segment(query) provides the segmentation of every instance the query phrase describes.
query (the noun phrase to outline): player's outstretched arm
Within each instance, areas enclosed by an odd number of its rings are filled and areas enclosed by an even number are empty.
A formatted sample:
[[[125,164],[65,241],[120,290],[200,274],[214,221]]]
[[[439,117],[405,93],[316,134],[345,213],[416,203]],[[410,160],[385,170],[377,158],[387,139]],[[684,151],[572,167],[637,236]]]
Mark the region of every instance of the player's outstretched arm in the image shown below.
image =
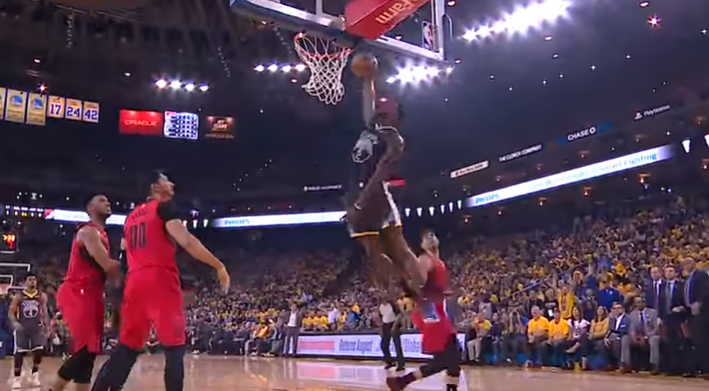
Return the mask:
[[[216,270],[223,291],[226,293],[230,284],[230,278],[223,263],[217,258],[193,235],[186,229],[179,219],[173,219],[166,222],[165,226],[168,233],[175,241],[179,245],[194,258],[210,266]]]
[[[107,249],[102,242],[100,232],[95,227],[89,226],[83,226],[78,232],[78,238],[84,246],[90,255],[107,274],[112,274],[120,269],[120,264],[118,261],[111,259]]]

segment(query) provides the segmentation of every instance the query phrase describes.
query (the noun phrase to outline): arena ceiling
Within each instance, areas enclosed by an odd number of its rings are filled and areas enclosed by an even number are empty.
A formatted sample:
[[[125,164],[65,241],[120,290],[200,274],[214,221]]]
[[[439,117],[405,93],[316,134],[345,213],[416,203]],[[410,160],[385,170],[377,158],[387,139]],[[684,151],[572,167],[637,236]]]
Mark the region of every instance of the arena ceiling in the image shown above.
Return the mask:
[[[530,2],[489,0],[473,1],[450,0],[449,9],[456,31],[451,50],[454,72],[448,77],[422,81],[383,83],[385,92],[404,101],[409,119],[405,130],[412,160],[408,174],[431,175],[553,138],[657,104],[696,99],[709,85],[706,70],[709,63],[709,2],[695,0],[655,1],[570,0],[564,3],[564,13],[557,15],[535,4],[559,3],[559,0],[537,0]],[[291,63],[297,59],[290,45],[291,33],[257,21],[247,20],[233,13],[225,0],[161,0],[97,1],[85,0],[0,0],[0,45],[3,51],[0,71],[4,85],[11,80],[28,89],[43,83],[66,94],[72,92],[133,107],[211,108],[221,114],[245,118],[244,123],[257,125],[259,115],[295,115],[301,128],[325,129],[316,143],[305,140],[303,153],[318,155],[325,145],[346,150],[352,136],[345,131],[354,127],[347,119],[358,102],[354,93],[338,108],[326,108],[309,98],[298,88],[307,76],[255,71],[259,64]],[[169,97],[155,93],[154,81],[162,77],[189,80],[210,85],[209,93]],[[252,141],[263,144],[285,130],[244,126],[239,132],[261,134]],[[393,66],[386,71],[397,75]]]

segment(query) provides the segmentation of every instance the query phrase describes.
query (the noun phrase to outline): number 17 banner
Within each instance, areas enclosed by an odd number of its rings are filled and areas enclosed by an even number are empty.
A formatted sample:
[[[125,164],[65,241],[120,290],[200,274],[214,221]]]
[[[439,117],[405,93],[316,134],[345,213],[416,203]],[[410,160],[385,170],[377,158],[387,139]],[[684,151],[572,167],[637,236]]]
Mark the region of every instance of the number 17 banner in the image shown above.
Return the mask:
[[[54,118],[64,118],[65,106],[65,98],[57,96],[49,96],[49,101],[47,107],[47,117]]]

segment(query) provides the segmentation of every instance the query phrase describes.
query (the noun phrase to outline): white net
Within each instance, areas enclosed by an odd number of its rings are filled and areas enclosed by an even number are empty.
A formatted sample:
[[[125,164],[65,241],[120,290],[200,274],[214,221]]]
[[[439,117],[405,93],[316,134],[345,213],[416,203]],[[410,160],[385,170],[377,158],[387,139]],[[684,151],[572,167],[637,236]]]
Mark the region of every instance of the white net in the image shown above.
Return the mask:
[[[342,46],[330,40],[313,36],[309,36],[303,33],[298,33],[295,37],[294,41],[297,54],[310,70],[310,79],[302,88],[310,95],[316,97],[322,102],[329,105],[335,105],[341,101],[345,93],[345,88],[342,82],[343,71],[353,50]]]

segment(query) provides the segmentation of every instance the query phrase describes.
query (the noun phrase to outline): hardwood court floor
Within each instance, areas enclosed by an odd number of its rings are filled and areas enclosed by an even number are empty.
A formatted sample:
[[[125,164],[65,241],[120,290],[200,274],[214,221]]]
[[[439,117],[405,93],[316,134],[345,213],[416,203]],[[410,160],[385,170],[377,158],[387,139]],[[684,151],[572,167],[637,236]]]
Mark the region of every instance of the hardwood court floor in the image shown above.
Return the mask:
[[[203,356],[188,356],[185,360],[186,378],[184,391],[371,391],[387,390],[384,384],[386,373],[379,363],[339,361]],[[709,382],[695,379],[681,379],[635,375],[619,375],[591,372],[580,373],[544,370],[526,370],[503,368],[478,368],[464,367],[460,391],[665,391],[670,388],[674,391],[704,391],[708,389]],[[159,355],[151,356],[147,355],[140,358],[126,386],[124,391],[163,391],[163,357]],[[46,389],[61,363],[60,359],[48,358],[42,365],[42,391]],[[410,391],[443,391],[441,374],[411,386]],[[12,359],[0,361],[0,379],[7,379],[11,375]],[[0,391],[9,390],[9,384],[0,381]],[[25,386],[24,390],[41,390]],[[408,368],[414,368],[416,364],[410,364]],[[74,390],[72,385],[67,390]]]

